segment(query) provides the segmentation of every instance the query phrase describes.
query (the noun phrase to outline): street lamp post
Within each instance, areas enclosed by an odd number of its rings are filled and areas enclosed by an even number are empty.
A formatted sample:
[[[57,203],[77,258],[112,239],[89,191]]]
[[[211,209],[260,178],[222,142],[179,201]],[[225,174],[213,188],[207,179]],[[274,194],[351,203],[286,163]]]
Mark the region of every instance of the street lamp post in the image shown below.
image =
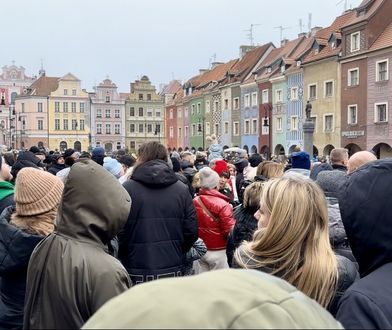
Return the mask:
[[[199,117],[198,126],[198,133],[202,133],[202,147],[204,152],[205,150],[205,118],[203,115],[200,119]]]

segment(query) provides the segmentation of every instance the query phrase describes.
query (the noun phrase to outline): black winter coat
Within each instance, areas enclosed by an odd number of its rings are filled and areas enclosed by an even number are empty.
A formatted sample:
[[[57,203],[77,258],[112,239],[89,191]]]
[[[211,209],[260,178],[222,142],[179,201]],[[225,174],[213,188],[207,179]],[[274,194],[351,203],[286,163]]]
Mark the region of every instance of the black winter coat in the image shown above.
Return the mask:
[[[49,167],[48,172],[54,175],[55,175],[60,171],[68,167],[64,164],[54,164]]]
[[[0,217],[0,274],[1,278],[0,289],[0,329],[22,329],[23,325],[23,314],[26,286],[27,269],[30,257],[35,247],[45,237],[28,233],[9,223],[12,214],[14,210],[14,206],[10,206],[3,211]]]
[[[124,182],[124,187],[132,198],[132,206],[127,223],[123,230],[119,235],[120,244],[119,257],[135,284],[141,283],[155,279],[166,277],[182,276],[182,262],[185,254],[192,246],[198,237],[198,227],[195,210],[187,187],[181,182],[177,178],[166,162],[159,160],[155,160],[144,163],[135,168],[130,181]]]
[[[367,164],[351,174],[343,187],[339,201],[343,223],[353,254],[359,265],[361,279],[348,289],[340,303],[337,318],[345,328],[368,329],[381,329],[392,328],[392,217],[390,203],[390,196],[392,196],[392,159],[384,159]]]

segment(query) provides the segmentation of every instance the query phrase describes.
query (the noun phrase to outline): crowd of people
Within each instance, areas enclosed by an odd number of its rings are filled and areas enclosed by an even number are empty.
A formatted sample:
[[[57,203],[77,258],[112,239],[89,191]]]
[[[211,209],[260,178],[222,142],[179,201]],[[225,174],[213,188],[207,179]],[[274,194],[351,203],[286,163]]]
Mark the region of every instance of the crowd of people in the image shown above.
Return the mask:
[[[392,226],[388,200],[392,187],[392,159],[377,160],[371,152],[361,151],[350,157],[346,149],[333,149],[328,160],[314,161],[305,151],[297,150],[285,160],[266,160],[259,154],[248,155],[244,149],[226,154],[216,141],[205,151],[169,151],[160,143],[150,142],[141,146],[136,156],[121,149],[109,155],[98,146],[89,153],[67,149],[63,153],[42,151],[35,147],[18,153],[4,152],[0,159],[0,328],[14,329],[115,328],[177,327],[190,328],[278,328],[304,327],[381,329],[392,328]]]

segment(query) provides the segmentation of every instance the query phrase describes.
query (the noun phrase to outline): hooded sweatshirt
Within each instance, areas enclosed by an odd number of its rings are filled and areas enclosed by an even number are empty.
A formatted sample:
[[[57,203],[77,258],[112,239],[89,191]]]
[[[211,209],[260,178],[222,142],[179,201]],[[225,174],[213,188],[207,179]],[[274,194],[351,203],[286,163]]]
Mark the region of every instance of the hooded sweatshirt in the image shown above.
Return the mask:
[[[14,203],[14,197],[13,199],[14,191],[14,185],[9,182],[5,181],[0,181],[0,215],[4,209]]]
[[[125,223],[131,207],[131,201],[128,195],[116,178],[99,165],[90,160],[73,164],[70,171],[58,212],[55,230],[37,246],[31,257],[27,275],[26,302],[24,320],[24,328],[29,329],[51,328],[57,329],[80,328],[105,302],[129,288],[131,284],[127,273],[119,261],[107,254],[107,245]]]
[[[353,254],[359,265],[361,279],[352,285],[346,292],[340,302],[337,318],[345,328],[381,329],[392,328],[392,218],[390,200],[392,193],[392,159],[384,159],[365,165],[350,175],[341,190],[342,192],[339,200],[342,218]]]

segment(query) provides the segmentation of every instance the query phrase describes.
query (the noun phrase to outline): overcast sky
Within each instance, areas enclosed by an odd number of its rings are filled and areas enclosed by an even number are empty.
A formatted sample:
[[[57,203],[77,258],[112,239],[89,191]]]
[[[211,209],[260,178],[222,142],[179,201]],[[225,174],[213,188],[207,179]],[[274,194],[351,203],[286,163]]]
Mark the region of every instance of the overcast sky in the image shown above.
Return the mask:
[[[240,44],[249,44],[246,30],[253,24],[262,24],[254,27],[254,40],[257,45],[272,41],[278,47],[281,32],[275,26],[291,27],[283,32],[283,36],[292,39],[300,32],[299,19],[303,19],[303,31],[307,31],[308,21],[308,13],[312,13],[312,26],[327,26],[344,10],[344,1],[338,5],[339,0],[80,0],[3,0],[0,7],[2,29],[0,59],[1,66],[10,64],[14,60],[16,65],[24,66],[28,75],[38,74],[42,57],[47,76],[62,76],[70,71],[82,80],[82,87],[91,91],[94,84],[102,81],[107,75],[118,85],[120,92],[128,92],[130,82],[145,74],[149,76],[154,84],[166,83],[174,77],[183,81],[197,74],[199,69],[208,67],[215,53],[217,61],[227,61],[238,57]],[[357,7],[361,0],[348,0],[348,6]]]

